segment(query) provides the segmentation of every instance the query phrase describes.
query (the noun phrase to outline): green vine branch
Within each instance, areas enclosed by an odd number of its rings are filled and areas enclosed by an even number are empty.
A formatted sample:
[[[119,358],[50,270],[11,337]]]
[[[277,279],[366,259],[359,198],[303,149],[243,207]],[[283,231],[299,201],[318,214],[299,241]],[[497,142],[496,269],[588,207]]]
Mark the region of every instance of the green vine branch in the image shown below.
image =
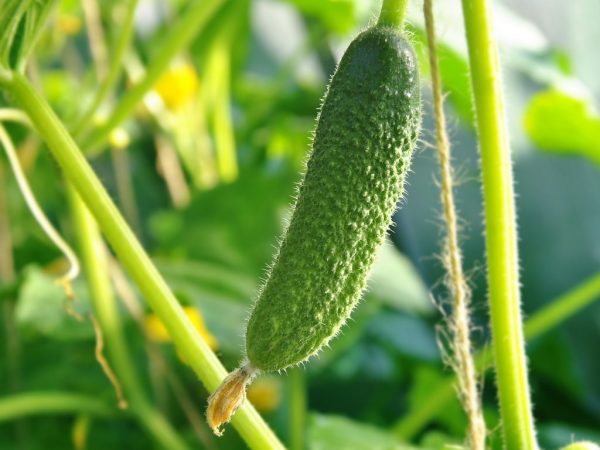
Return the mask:
[[[141,380],[135,370],[127,342],[124,336],[115,298],[113,294],[108,268],[107,250],[101,238],[95,221],[73,188],[69,186],[68,191],[75,224],[75,229],[79,242],[83,265],[90,290],[92,306],[103,334],[107,342],[107,346],[117,377],[122,384],[126,399],[134,415],[160,446],[175,450],[185,450],[189,448],[164,417],[148,401],[142,388]]]
[[[84,130],[88,127],[96,112],[111,91],[118,80],[125,54],[132,36],[136,8],[139,0],[128,0],[125,16],[120,28],[120,32],[116,40],[115,45],[110,52],[111,56],[108,71],[88,108],[83,114],[73,130],[73,135],[78,138]]]
[[[111,407],[104,402],[96,399],[95,397],[65,392],[29,392],[4,397],[0,399],[0,422],[12,421],[24,417],[37,415],[76,414],[86,413],[91,415],[108,417],[116,414],[117,410]]]
[[[501,412],[505,449],[536,450],[537,446],[530,397],[520,304],[518,247],[511,158],[497,50],[492,29],[488,0],[462,0],[463,10],[469,56],[469,65],[476,115],[476,125],[479,138],[484,202],[489,296],[492,334],[498,393]]]

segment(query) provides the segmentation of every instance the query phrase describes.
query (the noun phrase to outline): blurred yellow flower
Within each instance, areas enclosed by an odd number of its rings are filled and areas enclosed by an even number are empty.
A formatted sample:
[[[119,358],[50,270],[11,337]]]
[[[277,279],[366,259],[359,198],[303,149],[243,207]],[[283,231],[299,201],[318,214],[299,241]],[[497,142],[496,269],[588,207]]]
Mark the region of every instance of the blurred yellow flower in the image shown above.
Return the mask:
[[[248,399],[259,412],[266,413],[273,411],[277,408],[281,401],[281,386],[276,377],[264,376],[255,380],[248,389],[247,396]]]
[[[119,150],[125,149],[129,145],[130,141],[130,137],[126,130],[120,127],[117,127],[110,133],[109,138],[109,142],[112,147]]]
[[[218,347],[218,341],[207,329],[203,318],[199,310],[191,306],[186,306],[184,309],[185,314],[208,344],[212,350],[216,350]],[[171,342],[172,340],[166,328],[160,319],[156,314],[151,314],[145,317],[145,328],[148,336],[152,341],[159,342]]]
[[[72,436],[73,447],[77,450],[85,450],[87,447],[87,443],[91,422],[90,416],[85,415],[79,415],[76,419],[73,425],[71,438]]]
[[[66,35],[73,35],[77,34],[80,30],[82,25],[80,17],[70,14],[62,14],[58,16],[57,23],[57,27],[60,32]]]
[[[177,110],[184,106],[194,99],[198,90],[199,82],[197,73],[193,65],[187,63],[183,63],[166,70],[159,79],[155,85],[155,89],[158,93],[167,107],[172,110]]]

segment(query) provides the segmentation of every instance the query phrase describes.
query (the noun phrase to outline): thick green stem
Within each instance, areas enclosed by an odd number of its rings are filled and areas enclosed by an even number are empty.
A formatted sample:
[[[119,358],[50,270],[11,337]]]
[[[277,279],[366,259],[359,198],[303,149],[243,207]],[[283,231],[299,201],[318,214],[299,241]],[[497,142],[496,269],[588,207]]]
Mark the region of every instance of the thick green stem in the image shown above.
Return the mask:
[[[401,28],[404,20],[408,0],[383,0],[381,9],[378,21],[378,25],[382,25]]]
[[[202,381],[209,392],[214,391],[225,377],[227,372],[187,317],[179,303],[128,226],[74,141],[47,103],[35,90],[29,81],[20,74],[13,74],[10,79],[3,79],[0,83],[13,97],[28,115],[60,165],[66,178],[75,188],[99,224],[101,229],[122,263],[152,308],[161,319],[179,350]],[[250,448],[263,450],[283,447],[277,438],[250,404],[246,403],[238,412],[232,422]]]
[[[218,8],[225,0],[206,0],[194,2],[182,13],[182,17],[179,22],[172,25],[169,33],[162,42],[160,47],[152,57],[152,62],[148,67],[144,77],[123,96],[118,105],[104,124],[93,132],[89,138],[85,140],[83,147],[88,151],[94,152],[108,137],[111,131],[128,117],[143,97],[154,85],[172,59],[181,49],[185,48],[200,31],[214,14]]]
[[[112,291],[106,255],[106,248],[93,218],[73,188],[69,186],[69,195],[84,268],[88,283],[93,310],[100,325],[118,380],[122,384],[125,397],[135,415],[160,446],[171,449],[186,450],[188,447],[164,417],[150,405],[143,391],[141,381],[135,370],[126,340],[123,335],[121,323],[116,301]]]
[[[46,414],[50,415],[63,414],[78,414],[85,413],[100,416],[109,416],[117,413],[117,409],[109,406],[104,402],[100,401],[93,397],[89,396],[64,392],[27,392],[29,393],[17,394],[0,399],[0,422],[11,421],[22,417]]]
[[[533,450],[537,448],[530,397],[520,306],[519,276],[517,238],[510,148],[506,122],[497,50],[492,29],[487,0],[462,0],[463,10],[469,54],[469,65],[475,104],[476,118],[480,147],[485,216],[488,281],[492,334],[498,390],[504,437],[504,445],[506,449]]]
[[[228,42],[232,39],[228,36],[222,38],[213,45],[206,62],[210,75],[208,75],[210,81],[209,85],[216,91],[213,105],[212,118],[215,140],[215,146],[218,172],[222,182],[232,182],[238,177],[238,168],[233,125],[230,108],[230,84],[231,46]]]
[[[74,128],[73,135],[77,138],[88,126],[97,110],[116,83],[121,72],[123,60],[131,38],[133,31],[135,13],[138,0],[129,0],[124,20],[120,28],[120,32],[114,46],[110,52],[110,62],[107,75],[103,80],[90,105]]]
[[[567,320],[576,313],[592,303],[600,297],[600,273],[597,273],[569,291],[548,303],[549,304],[531,316],[524,324],[524,333],[527,340],[535,339]],[[427,397],[423,398],[412,412],[397,423],[393,429],[396,435],[407,441],[411,440],[434,418],[450,403],[455,399],[455,389],[456,377],[451,376],[442,380],[430,389]],[[476,359],[476,366],[479,373],[483,373],[489,367],[491,360],[491,349],[487,345],[479,353]]]

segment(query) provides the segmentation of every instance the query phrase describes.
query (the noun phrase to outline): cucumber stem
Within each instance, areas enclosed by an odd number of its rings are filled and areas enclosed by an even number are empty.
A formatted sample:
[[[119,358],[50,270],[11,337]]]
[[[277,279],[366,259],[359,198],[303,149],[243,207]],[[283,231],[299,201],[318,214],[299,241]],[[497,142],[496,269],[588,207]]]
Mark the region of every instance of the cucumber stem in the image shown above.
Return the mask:
[[[463,13],[469,54],[469,66],[474,97],[477,130],[479,135],[485,216],[488,280],[492,335],[505,449],[533,450],[537,449],[530,397],[520,304],[518,252],[511,158],[497,50],[487,0],[462,0]]]
[[[396,28],[402,28],[403,23],[408,2],[408,0],[383,0],[381,9],[378,21],[378,25],[383,26],[388,26]]]

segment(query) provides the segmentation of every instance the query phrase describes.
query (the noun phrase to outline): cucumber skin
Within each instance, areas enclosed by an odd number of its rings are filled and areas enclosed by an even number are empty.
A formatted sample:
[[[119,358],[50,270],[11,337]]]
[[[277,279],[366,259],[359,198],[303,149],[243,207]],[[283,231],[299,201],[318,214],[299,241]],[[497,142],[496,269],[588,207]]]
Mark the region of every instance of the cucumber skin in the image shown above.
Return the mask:
[[[404,181],[420,128],[421,110],[417,61],[412,47],[397,30],[389,27],[375,26],[361,33],[350,45],[342,58],[325,95],[317,121],[312,150],[290,222],[249,319],[246,336],[246,350],[248,359],[253,366],[264,371],[280,370],[300,363],[319,351],[340,329],[361,297],[377,252],[391,223],[391,217],[403,192]]]

